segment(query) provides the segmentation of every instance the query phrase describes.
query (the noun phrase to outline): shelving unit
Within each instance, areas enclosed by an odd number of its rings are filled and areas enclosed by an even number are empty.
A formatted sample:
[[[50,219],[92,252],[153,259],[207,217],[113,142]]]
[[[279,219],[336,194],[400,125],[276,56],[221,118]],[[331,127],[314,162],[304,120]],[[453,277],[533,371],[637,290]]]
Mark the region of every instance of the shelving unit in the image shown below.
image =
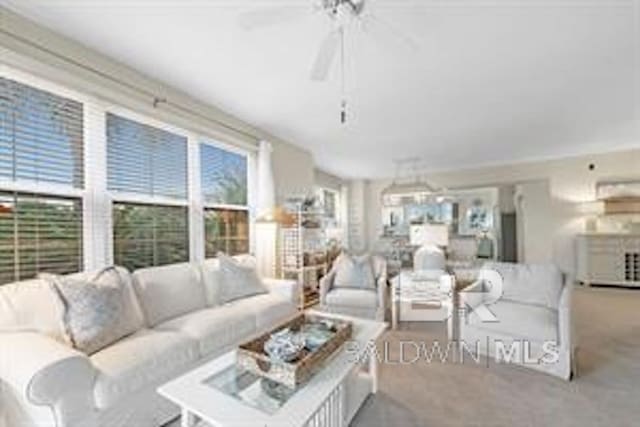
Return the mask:
[[[318,288],[320,279],[328,272],[326,238],[323,226],[323,212],[309,211],[304,210],[301,204],[297,204],[290,214],[294,219],[287,224],[283,224],[280,231],[280,257],[282,278],[296,280],[304,286],[300,304],[300,308],[306,308],[316,304],[319,300]]]

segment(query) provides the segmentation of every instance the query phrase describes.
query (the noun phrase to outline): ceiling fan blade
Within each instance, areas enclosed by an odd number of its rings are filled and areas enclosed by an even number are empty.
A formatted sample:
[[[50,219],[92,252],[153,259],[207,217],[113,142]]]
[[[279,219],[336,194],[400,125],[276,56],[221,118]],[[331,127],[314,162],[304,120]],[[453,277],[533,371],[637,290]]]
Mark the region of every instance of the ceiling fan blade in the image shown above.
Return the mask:
[[[378,42],[391,50],[396,50],[400,49],[414,53],[420,50],[420,46],[418,42],[398,29],[387,21],[383,20],[372,14],[365,14],[359,18],[362,30],[366,33],[370,35]]]
[[[238,16],[237,21],[240,27],[246,30],[253,30],[290,22],[304,17],[309,12],[309,8],[297,6],[278,6],[280,7],[275,7],[260,9],[243,13]]]
[[[315,81],[322,81],[326,80],[330,69],[337,55],[339,45],[342,34],[342,30],[340,28],[329,33],[327,37],[323,40],[315,60],[311,73],[311,79]]]

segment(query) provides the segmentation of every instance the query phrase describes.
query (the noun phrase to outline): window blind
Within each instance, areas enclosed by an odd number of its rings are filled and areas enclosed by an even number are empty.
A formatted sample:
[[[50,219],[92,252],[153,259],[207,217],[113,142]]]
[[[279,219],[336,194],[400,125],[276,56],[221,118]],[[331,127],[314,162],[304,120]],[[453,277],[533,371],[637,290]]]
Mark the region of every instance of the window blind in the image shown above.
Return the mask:
[[[67,185],[74,188],[82,188],[84,183],[83,170],[84,153],[83,148],[83,105],[79,102],[0,77],[0,177],[11,180],[22,180]]]
[[[131,270],[147,267],[189,261],[188,212],[186,207],[165,206],[125,203],[114,203],[113,208],[114,242],[114,258],[115,264],[124,266]]]
[[[82,239],[82,203],[80,198],[67,198],[19,193],[0,192],[0,284],[31,278],[42,272],[63,274],[81,271],[83,266]]]
[[[187,199],[187,138],[161,129],[109,113],[107,113],[107,148],[108,190],[119,191],[150,196],[161,196],[182,199]]]
[[[205,219],[205,257],[210,258],[215,257],[219,251],[232,255],[240,254],[249,252],[249,218],[247,210],[239,210],[212,208],[207,208],[204,213]]]
[[[243,206],[247,206],[247,158],[239,154],[235,153],[207,144],[201,144],[200,151],[201,184],[204,202],[211,204],[238,205]]]

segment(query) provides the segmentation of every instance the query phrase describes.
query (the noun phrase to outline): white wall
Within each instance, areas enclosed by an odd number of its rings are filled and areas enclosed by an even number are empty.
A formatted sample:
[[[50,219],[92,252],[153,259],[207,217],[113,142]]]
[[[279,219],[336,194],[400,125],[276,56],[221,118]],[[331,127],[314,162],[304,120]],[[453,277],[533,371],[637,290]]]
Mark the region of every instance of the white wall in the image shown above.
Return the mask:
[[[315,185],[319,187],[330,189],[339,192],[346,183],[346,181],[341,178],[337,176],[323,171],[315,168],[314,173],[314,177]]]
[[[544,263],[553,262],[553,243],[551,237],[553,233],[552,223],[548,219],[553,217],[553,210],[549,182],[545,180],[536,180],[516,185],[516,193],[522,197],[518,213],[517,220],[521,222],[519,229],[522,233],[518,237],[521,241],[522,252],[519,258],[526,263]]]
[[[312,155],[308,151],[281,140],[209,104],[205,104],[176,89],[168,86],[70,39],[51,31],[0,6],[2,29],[0,33],[0,67],[5,64],[76,90],[92,95],[166,123],[207,136],[231,145],[255,150],[257,141],[263,139],[273,143],[273,157],[277,196],[280,201],[291,191],[302,189],[311,190],[314,182]],[[169,102],[153,107],[153,97],[163,98]]]
[[[276,194],[277,203],[282,203],[287,196],[303,194],[309,194],[313,191],[314,183],[314,169],[313,158],[310,152],[291,145],[285,145],[281,144],[275,147],[272,156]]]
[[[640,149],[634,150],[553,160],[499,166],[427,175],[427,180],[435,185],[450,188],[489,186],[510,183],[524,183],[528,181],[547,181],[549,186],[549,200],[539,205],[531,202],[531,209],[537,213],[533,220],[541,230],[527,233],[526,239],[532,239],[524,245],[531,250],[533,246],[533,260],[554,260],[565,272],[574,273],[575,267],[574,235],[584,229],[584,216],[579,212],[578,203],[595,199],[595,185],[599,180],[625,178],[640,179]],[[390,184],[390,180],[376,180],[369,183],[369,193],[367,211],[368,230],[367,244],[374,242],[380,232],[381,190]],[[591,162],[596,166],[592,172],[588,167]],[[533,192],[534,196],[542,196]]]

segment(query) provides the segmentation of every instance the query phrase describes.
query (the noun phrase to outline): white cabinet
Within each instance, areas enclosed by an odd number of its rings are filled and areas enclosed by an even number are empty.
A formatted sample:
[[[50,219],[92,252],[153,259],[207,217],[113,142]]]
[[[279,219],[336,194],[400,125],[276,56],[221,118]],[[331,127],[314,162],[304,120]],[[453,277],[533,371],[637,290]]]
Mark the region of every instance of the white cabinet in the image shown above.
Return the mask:
[[[604,234],[584,234],[577,237],[577,279],[586,284],[608,285],[640,287],[640,235]]]

